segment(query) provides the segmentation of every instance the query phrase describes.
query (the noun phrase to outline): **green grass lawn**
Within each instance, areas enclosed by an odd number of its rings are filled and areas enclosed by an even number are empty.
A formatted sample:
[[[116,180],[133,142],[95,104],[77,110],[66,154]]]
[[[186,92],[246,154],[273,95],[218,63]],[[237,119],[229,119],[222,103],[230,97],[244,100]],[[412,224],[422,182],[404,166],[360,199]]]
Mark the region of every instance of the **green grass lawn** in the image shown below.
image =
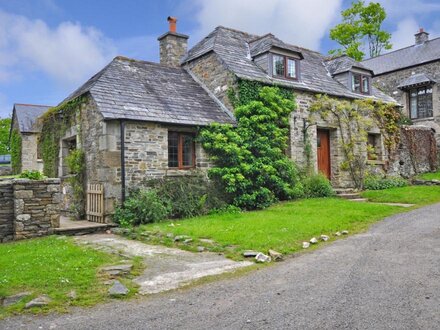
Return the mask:
[[[11,313],[22,311],[26,302],[42,294],[46,294],[52,299],[52,303],[41,311],[55,310],[64,311],[69,305],[84,306],[92,305],[107,298],[107,287],[102,283],[106,278],[99,274],[98,270],[102,265],[116,264],[121,261],[120,257],[75,245],[70,239],[53,236],[44,238],[34,239],[10,243],[0,244],[0,298],[28,290],[33,293],[31,297],[15,305],[5,308],[0,307],[0,319]],[[66,295],[72,290],[76,290],[77,299],[71,300]],[[31,312],[37,312],[41,309],[35,309]]]
[[[137,232],[151,231],[161,238],[160,243],[168,245],[174,245],[172,239],[167,239],[166,234],[171,233],[175,235],[187,235],[194,239],[192,246],[202,245],[198,239],[207,238],[214,240],[217,244],[213,251],[225,251],[231,258],[238,258],[243,250],[257,250],[267,253],[269,248],[285,254],[294,252],[302,249],[302,241],[325,234],[335,238],[334,233],[338,231],[347,230],[351,233],[363,231],[372,223],[387,216],[394,214],[402,210],[402,208],[372,204],[352,202],[336,198],[320,199],[310,199],[281,203],[262,211],[246,212],[234,214],[218,214],[194,218],[173,222],[174,226],[171,226],[171,221],[141,226]]]
[[[440,201],[440,187],[436,186],[406,186],[408,187],[394,188],[384,190],[370,191],[366,191],[362,193],[362,197],[367,198],[373,202],[390,202],[401,203],[416,204],[420,206],[435,203]]]
[[[421,179],[426,180],[440,180],[440,171],[436,172],[426,173],[419,175],[420,180]]]

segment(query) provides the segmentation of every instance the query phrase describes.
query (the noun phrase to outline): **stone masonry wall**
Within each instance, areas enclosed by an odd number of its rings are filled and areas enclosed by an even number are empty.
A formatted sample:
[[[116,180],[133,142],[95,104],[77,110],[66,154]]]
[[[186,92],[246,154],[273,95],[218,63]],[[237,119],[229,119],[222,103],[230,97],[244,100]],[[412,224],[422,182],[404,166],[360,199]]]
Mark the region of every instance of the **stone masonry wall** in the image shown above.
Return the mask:
[[[14,210],[13,187],[11,181],[0,181],[0,243],[12,240],[14,235]]]
[[[377,87],[393,97],[403,106],[404,113],[409,117],[409,104],[408,93],[397,88],[401,82],[415,74],[424,73],[433,79],[437,81],[437,83],[433,85],[433,117],[431,118],[419,119],[413,120],[414,124],[428,126],[434,129],[436,133],[437,144],[440,148],[440,61],[438,61],[414,67],[385,74],[373,78],[373,82]]]
[[[43,169],[43,164],[42,160],[38,159],[37,154],[37,149],[39,133],[24,133],[21,134],[22,140],[22,147],[21,160],[22,166],[21,171],[30,170],[37,170],[41,172]]]
[[[231,111],[233,111],[233,107],[229,100],[227,93],[229,87],[235,86],[237,80],[235,76],[224,67],[217,55],[213,52],[206,54],[188,64],[187,67],[224,105]]]
[[[20,239],[36,237],[52,234],[53,228],[59,228],[60,196],[60,179],[48,179],[35,181],[26,179],[15,179],[13,180],[0,182],[0,242],[4,242],[13,239],[17,240]]]

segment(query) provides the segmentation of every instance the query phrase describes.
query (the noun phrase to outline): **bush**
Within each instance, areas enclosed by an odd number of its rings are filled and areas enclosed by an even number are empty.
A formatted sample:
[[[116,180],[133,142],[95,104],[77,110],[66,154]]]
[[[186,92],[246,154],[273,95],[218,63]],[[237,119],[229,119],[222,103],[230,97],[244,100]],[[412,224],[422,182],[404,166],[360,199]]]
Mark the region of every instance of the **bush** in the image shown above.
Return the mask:
[[[329,180],[324,175],[320,174],[313,174],[313,175],[306,177],[303,181],[304,190],[304,194],[306,198],[329,197],[333,196],[334,192],[331,185]]]
[[[391,188],[396,187],[403,187],[408,185],[408,182],[404,179],[400,177],[384,177],[376,175],[369,175],[365,180],[364,184],[364,188],[368,190],[382,190]]]
[[[157,180],[151,180],[146,184],[155,190],[158,196],[163,203],[169,205],[170,211],[169,216],[173,218],[187,218],[207,214],[212,209],[219,209],[224,208],[228,204],[219,190],[212,182],[209,182],[201,176],[185,176],[181,177],[170,177]]]
[[[132,193],[128,199],[127,199],[122,207],[117,208],[113,217],[114,221],[124,227],[133,226],[154,222],[165,219],[169,216],[170,212],[169,206],[161,200],[155,190],[139,190],[135,193]]]
[[[45,177],[42,173],[37,170],[24,170],[19,176],[19,178],[23,178],[33,180],[41,180],[45,178]]]

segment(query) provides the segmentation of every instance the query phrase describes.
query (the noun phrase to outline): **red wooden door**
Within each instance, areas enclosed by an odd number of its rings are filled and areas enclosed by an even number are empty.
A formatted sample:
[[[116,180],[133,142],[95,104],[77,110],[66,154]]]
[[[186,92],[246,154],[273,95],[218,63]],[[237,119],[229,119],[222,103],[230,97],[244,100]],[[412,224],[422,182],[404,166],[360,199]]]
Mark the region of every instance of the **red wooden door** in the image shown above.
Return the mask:
[[[329,180],[331,176],[330,157],[330,145],[329,130],[317,130],[317,149],[318,167],[318,171],[324,174]]]

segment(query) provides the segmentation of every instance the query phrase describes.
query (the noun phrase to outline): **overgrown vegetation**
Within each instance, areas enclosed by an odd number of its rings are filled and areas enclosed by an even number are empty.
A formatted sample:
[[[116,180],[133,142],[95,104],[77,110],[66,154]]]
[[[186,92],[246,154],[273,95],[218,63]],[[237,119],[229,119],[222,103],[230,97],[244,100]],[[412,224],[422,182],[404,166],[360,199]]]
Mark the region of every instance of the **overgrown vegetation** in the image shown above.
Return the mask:
[[[74,214],[76,218],[80,219],[83,218],[85,212],[84,209],[84,203],[85,195],[84,188],[85,166],[85,158],[84,151],[80,149],[71,150],[68,156],[66,156],[66,163],[70,173],[70,175],[67,179],[72,189],[73,193],[71,206],[71,210]]]
[[[308,198],[326,197],[330,197],[335,194],[333,189],[328,179],[324,175],[320,174],[313,174],[305,177],[302,181],[304,188],[304,196]]]
[[[180,177],[169,177],[161,179],[151,180],[144,182],[143,188],[131,189],[128,198],[123,207],[117,208],[113,220],[123,226],[134,226],[147,223],[154,222],[168,218],[187,218],[202,215],[220,210],[226,209],[228,204],[221,192],[215,186],[212,182],[208,182],[205,177],[197,176],[184,176]]]
[[[438,166],[438,159],[437,142],[435,138],[435,134],[431,130],[427,130],[415,129],[409,126],[407,126],[402,128],[403,142],[408,151],[409,156],[412,169],[415,175],[419,174],[421,172],[422,164],[429,163],[429,170],[433,171],[437,170]]]
[[[12,170],[14,174],[19,174],[21,171],[21,167],[22,139],[20,133],[15,128],[11,133],[10,139],[11,155],[11,164]]]
[[[4,155],[9,153],[9,138],[11,123],[11,118],[0,118],[0,155]]]
[[[45,178],[43,174],[40,171],[36,170],[24,170],[19,176],[19,178],[23,178],[33,180],[41,180]]]
[[[292,92],[287,95],[275,87],[260,87],[258,95],[249,96],[251,90],[240,85],[245,91],[243,96],[239,93],[239,99],[234,102],[241,105],[235,108],[236,126],[220,124],[214,124],[200,131],[199,140],[216,165],[208,171],[209,176],[225,193],[235,206],[244,209],[255,209],[264,208],[279,200],[287,200],[303,195],[303,188],[299,181],[298,170],[285,153],[288,146],[289,116],[296,108]],[[251,100],[251,96],[256,98]]]
[[[79,97],[62,104],[56,107],[50,108],[42,117],[42,129],[40,141],[43,163],[44,164],[43,171],[44,175],[51,177],[57,177],[58,173],[58,155],[59,157],[60,140],[64,135],[67,129],[79,123],[80,109],[82,104],[85,100],[84,97]]]
[[[400,122],[402,118],[402,114],[396,108],[395,104],[386,103],[365,99],[351,101],[345,100],[341,100],[324,95],[317,95],[316,100],[310,107],[311,115],[309,119],[310,122],[316,122],[315,116],[318,116],[327,122],[329,126],[338,127],[340,134],[339,142],[345,159],[340,165],[341,169],[349,172],[356,188],[363,189],[364,180],[368,172],[368,167],[367,160],[369,152],[373,152],[367,144],[368,138],[368,133],[373,127],[377,126],[380,130],[389,159],[393,160],[400,140]]]
[[[392,176],[387,176],[389,177],[378,175],[368,175],[365,180],[364,184],[364,188],[368,190],[382,190],[397,187],[403,187],[408,185],[408,181],[400,177]]]
[[[365,1],[359,0],[352,3],[351,7],[341,12],[342,18],[342,22],[338,24],[330,30],[330,38],[340,44],[341,48],[330,51],[330,54],[334,54],[338,55],[345,54],[358,61],[363,61],[365,54],[367,50],[369,57],[375,57],[381,54],[385,50],[389,50],[392,46],[390,42],[391,38],[391,34],[381,28],[386,16],[386,12],[380,3],[370,2],[366,5]]]

